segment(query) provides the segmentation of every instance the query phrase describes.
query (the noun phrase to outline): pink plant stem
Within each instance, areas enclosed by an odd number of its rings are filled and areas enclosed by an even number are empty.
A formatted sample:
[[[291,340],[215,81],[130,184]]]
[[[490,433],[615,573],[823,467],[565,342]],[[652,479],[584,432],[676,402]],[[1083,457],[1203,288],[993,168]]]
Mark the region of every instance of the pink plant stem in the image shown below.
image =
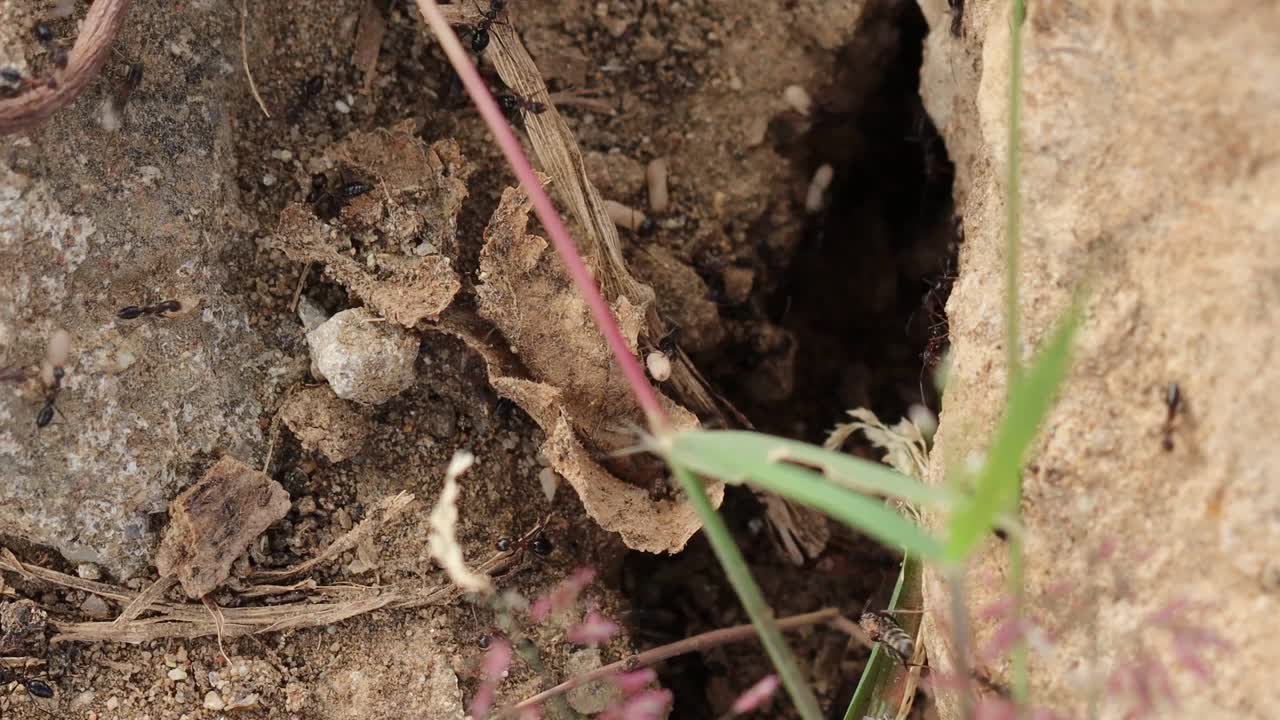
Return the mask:
[[[544,190],[521,146],[476,68],[434,0],[417,0],[417,5],[459,76],[531,201],[536,214],[549,235],[555,248],[577,288],[587,303],[597,326],[605,338],[653,432],[658,435],[669,430],[669,421],[638,360],[626,342],[607,303],[587,268],[551,200]]]

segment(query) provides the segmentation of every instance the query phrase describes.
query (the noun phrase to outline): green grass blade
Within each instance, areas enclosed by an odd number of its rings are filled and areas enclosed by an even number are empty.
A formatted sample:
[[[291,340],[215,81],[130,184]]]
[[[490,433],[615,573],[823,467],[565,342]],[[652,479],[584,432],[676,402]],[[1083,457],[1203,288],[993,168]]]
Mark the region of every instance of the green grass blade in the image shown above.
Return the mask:
[[[856,690],[844,716],[844,720],[862,720],[866,717],[879,718],[896,716],[898,703],[910,670],[896,662],[877,644],[868,660]],[[917,609],[923,607],[922,579],[922,566],[916,556],[908,554],[904,559],[888,609]],[[902,627],[915,638],[920,620],[920,615],[900,616]]]
[[[735,431],[687,431],[672,434],[660,449],[671,463],[686,467],[698,474],[767,491],[822,512],[891,547],[898,547],[927,559],[941,559],[943,550],[942,543],[878,498],[872,498],[835,483],[821,474],[800,465],[778,461],[781,456],[794,460],[792,455],[802,443],[794,443],[764,434]],[[860,479],[876,486],[889,480],[897,487],[923,486],[913,480],[873,463],[858,466]],[[821,451],[828,456],[837,455],[828,451]]]
[[[703,523],[706,536],[725,573],[753,624],[770,659],[774,665],[787,692],[803,720],[821,720],[823,714],[810,685],[786,643],[774,619],[773,613],[723,521],[707,496],[700,480],[694,477],[688,468],[672,462],[672,469]]]
[[[1004,416],[996,431],[986,462],[979,474],[972,495],[950,518],[945,559],[950,564],[960,564],[991,532],[998,517],[1016,514],[1020,496],[1022,466],[1040,427],[1047,415],[1068,368],[1071,343],[1079,320],[1080,306],[1077,300],[1031,367],[1026,370],[1011,389]]]
[[[707,459],[729,457],[751,468],[773,465],[793,468],[818,470],[836,485],[867,495],[876,495],[904,500],[914,506],[946,510],[954,507],[961,497],[951,488],[933,488],[880,463],[856,458],[844,453],[801,442],[749,431],[693,431],[681,434],[679,441],[681,449]],[[716,476],[729,482],[737,483],[747,481],[741,477]]]

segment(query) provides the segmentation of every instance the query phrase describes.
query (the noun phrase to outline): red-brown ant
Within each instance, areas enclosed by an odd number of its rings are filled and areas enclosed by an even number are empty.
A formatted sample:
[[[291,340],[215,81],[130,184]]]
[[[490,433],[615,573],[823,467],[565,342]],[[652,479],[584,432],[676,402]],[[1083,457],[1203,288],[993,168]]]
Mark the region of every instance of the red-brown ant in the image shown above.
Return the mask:
[[[117,311],[117,317],[122,320],[131,320],[148,315],[165,318],[182,311],[182,303],[177,300],[167,300],[156,304],[139,306],[133,305],[124,307]]]

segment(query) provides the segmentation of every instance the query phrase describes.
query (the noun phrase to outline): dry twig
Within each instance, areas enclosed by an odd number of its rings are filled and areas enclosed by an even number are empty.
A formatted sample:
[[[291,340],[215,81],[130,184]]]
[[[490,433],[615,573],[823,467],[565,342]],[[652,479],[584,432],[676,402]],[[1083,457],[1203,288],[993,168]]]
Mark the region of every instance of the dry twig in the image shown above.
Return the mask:
[[[96,75],[107,57],[112,43],[127,13],[130,0],[99,0],[91,5],[84,21],[82,30],[69,54],[66,68],[60,73],[54,86],[41,83],[10,99],[0,101],[0,136],[21,131],[41,123],[54,113],[73,102]]]
[[[757,630],[752,624],[746,624],[707,632],[637,654],[571,678],[562,683],[526,699],[504,711],[498,717],[514,717],[522,710],[535,706],[549,699],[596,680],[620,673],[633,671],[677,656],[694,652],[702,652],[718,646],[757,638]],[[839,611],[833,607],[777,620],[778,627],[786,631],[830,621],[838,616]]]
[[[240,46],[242,57],[242,63],[249,85],[252,94],[263,113],[269,120],[271,116],[262,98],[257,89],[256,84],[248,63],[247,52],[246,32],[247,0],[241,0],[240,7]]]

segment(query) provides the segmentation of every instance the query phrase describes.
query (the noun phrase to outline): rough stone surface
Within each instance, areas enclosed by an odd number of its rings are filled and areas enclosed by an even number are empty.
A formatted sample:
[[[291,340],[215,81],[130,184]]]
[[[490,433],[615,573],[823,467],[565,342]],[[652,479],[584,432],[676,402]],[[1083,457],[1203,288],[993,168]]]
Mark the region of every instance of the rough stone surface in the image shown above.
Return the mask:
[[[230,457],[224,457],[205,474],[200,481],[179,495],[170,505],[170,523],[156,556],[156,568],[162,576],[175,576],[189,597],[200,598],[218,587],[228,576],[232,564],[267,527],[287,514],[290,507],[289,494],[278,482]]]
[[[1166,666],[1179,702],[1161,707],[1161,718],[1270,718],[1280,701],[1273,671],[1280,659],[1280,627],[1266,620],[1280,612],[1280,592],[1267,584],[1280,548],[1280,450],[1271,431],[1280,373],[1276,343],[1280,285],[1280,89],[1275,69],[1280,61],[1280,13],[1252,2],[1186,3],[1073,1],[1029,3],[1025,42],[1024,208],[1021,276],[1025,354],[1039,347],[1076,288],[1087,285],[1088,299],[1073,370],[1026,474],[1027,588],[1031,613],[1053,636],[1054,653],[1033,658],[1030,691],[1039,705],[1081,716],[1090,685],[1116,679],[1142,653]],[[965,7],[962,38],[952,36],[947,2],[921,2],[931,25],[922,84],[924,98],[957,164],[957,199],[966,230],[959,275],[948,305],[953,359],[932,468],[933,481],[984,448],[1002,405],[1005,367],[1001,308],[1009,2],[970,0]],[[1232,646],[1202,679],[1178,666],[1168,633],[1152,625],[1152,613],[1185,600],[1187,621],[1231,641]],[[1002,595],[1005,546],[993,540],[968,575],[974,609]],[[937,672],[952,670],[949,635],[928,615],[925,636]],[[1172,450],[1163,450],[1166,386],[1178,382],[1185,404],[1172,426]],[[1113,692],[1103,700],[1101,718],[1121,717],[1135,702],[1134,694]],[[925,587],[929,607],[948,608],[949,597],[940,577],[931,573]],[[960,718],[956,696],[938,693],[941,718]],[[985,668],[1007,680],[1007,660]],[[977,648],[990,636],[992,626],[979,624]],[[1079,619],[1096,615],[1096,629]]]
[[[362,308],[341,311],[307,334],[315,370],[327,380],[338,397],[373,406],[387,401],[412,385],[415,377],[415,362],[419,347],[418,338],[398,326],[381,320]]]
[[[595,715],[618,703],[621,698],[620,690],[613,684],[606,681],[596,681],[569,691],[567,697],[569,704],[575,711],[588,715]],[[577,651],[570,655],[566,663],[566,670],[574,676],[597,669],[604,664],[599,649],[590,648]]]
[[[178,488],[192,483],[191,456],[221,449],[247,458],[266,447],[258,422],[263,401],[275,391],[262,383],[267,371],[280,364],[280,355],[266,350],[247,322],[251,305],[227,286],[238,269],[227,262],[231,248],[246,245],[251,226],[236,208],[226,97],[240,59],[234,37],[236,10],[217,3],[171,3],[137,0],[125,25],[112,58],[78,101],[35,132],[0,138],[0,366],[38,363],[51,331],[62,326],[72,334],[72,353],[57,406],[64,416],[38,432],[34,422],[42,400],[0,386],[0,533],[55,548],[71,562],[93,561],[115,576],[129,576],[148,564],[154,540],[147,515],[161,511]],[[106,132],[99,123],[101,106],[134,61],[145,64],[144,82],[130,97],[119,132]],[[116,321],[120,307],[182,296],[200,297],[199,310],[184,318]]]

